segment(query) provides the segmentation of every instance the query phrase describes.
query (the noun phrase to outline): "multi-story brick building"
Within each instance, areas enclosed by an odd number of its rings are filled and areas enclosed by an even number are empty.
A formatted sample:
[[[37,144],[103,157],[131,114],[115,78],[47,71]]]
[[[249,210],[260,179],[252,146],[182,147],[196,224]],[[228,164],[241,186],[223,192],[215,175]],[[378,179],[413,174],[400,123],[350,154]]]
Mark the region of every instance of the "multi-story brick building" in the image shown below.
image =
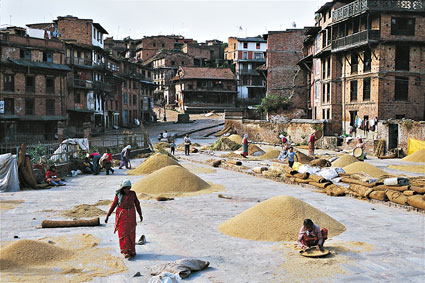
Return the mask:
[[[66,112],[67,84],[67,74],[72,70],[65,63],[65,47],[64,43],[55,39],[44,39],[6,33],[0,33],[0,52],[1,56],[0,75],[0,141],[36,141],[53,139],[57,130],[57,122],[67,120]]]
[[[304,113],[298,115],[307,116],[308,102],[306,91],[307,87],[306,76],[303,70],[297,64],[302,57],[302,52],[304,36],[304,29],[289,29],[285,31],[270,31],[262,37],[267,40],[266,63],[267,91],[267,95],[276,95],[281,97],[290,98],[291,108],[300,110]]]
[[[425,73],[424,54],[425,32],[423,28],[425,24],[425,1],[385,1],[358,0],[354,1],[335,1],[326,3],[316,13],[316,26],[307,29],[304,52],[305,57],[300,61],[300,66],[304,66],[310,71],[313,118],[331,120],[334,132],[348,132],[348,125],[355,126],[356,117],[367,122],[363,136],[369,135],[367,124],[373,119],[408,118],[418,120],[425,119],[425,95],[421,88]]]
[[[238,104],[243,105],[252,105],[260,103],[263,97],[265,97],[266,91],[266,83],[264,78],[256,69],[265,63],[265,54],[267,47],[267,42],[265,39],[258,37],[253,37],[241,38],[229,37],[228,41],[228,45],[224,52],[224,59],[233,61],[236,73],[238,85]]]
[[[143,63],[143,65],[153,70],[153,80],[157,87],[154,93],[154,98],[155,102],[160,103],[171,104],[175,104],[175,95],[174,88],[171,82],[172,78],[176,76],[177,71],[180,66],[186,66],[190,67],[194,66],[194,62],[195,58],[191,56],[180,51],[168,51],[164,50],[164,51],[159,52],[148,60]]]
[[[230,69],[224,68],[220,68],[180,67],[175,78],[173,80],[175,83],[176,94],[178,101],[179,110],[188,113],[196,113],[213,110],[218,111],[234,108],[237,94],[236,85],[236,77]]]
[[[180,49],[182,44],[189,43],[193,43],[193,39],[187,39],[182,36],[170,35],[163,35],[165,36],[159,35],[161,36],[153,36],[145,37],[139,40],[137,44],[136,51],[136,59],[139,61],[145,61],[154,56],[157,52],[161,50],[165,50]]]
[[[122,121],[121,126],[126,127],[134,126],[134,120],[136,119],[148,121],[151,121],[153,98],[153,92],[156,86],[151,80],[152,75],[150,69],[144,67],[138,63],[132,62],[127,59],[121,61],[122,77],[123,77],[122,88],[121,105]]]

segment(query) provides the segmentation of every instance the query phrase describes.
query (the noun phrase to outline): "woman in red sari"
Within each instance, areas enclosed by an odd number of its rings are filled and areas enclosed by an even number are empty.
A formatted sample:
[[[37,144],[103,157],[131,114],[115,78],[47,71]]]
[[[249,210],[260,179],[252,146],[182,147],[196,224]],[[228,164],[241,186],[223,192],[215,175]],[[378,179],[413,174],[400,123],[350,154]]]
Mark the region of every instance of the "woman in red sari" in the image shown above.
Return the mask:
[[[111,206],[110,210],[109,210],[105,219],[105,223],[107,223],[110,216],[116,207],[117,207],[116,213],[114,234],[118,230],[119,241],[121,253],[124,254],[125,258],[130,258],[136,255],[135,245],[136,237],[136,209],[140,217],[140,221],[143,221],[142,213],[139,201],[135,192],[130,190],[131,188],[131,184],[130,180],[124,180],[121,185],[120,189],[116,191],[116,195],[114,201]]]

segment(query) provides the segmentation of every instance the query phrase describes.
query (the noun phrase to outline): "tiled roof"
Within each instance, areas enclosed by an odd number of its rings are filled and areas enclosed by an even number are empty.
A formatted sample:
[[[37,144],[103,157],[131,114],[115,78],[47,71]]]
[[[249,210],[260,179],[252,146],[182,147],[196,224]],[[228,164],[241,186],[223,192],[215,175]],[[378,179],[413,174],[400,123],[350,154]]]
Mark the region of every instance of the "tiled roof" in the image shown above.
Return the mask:
[[[230,69],[226,68],[216,68],[194,67],[182,67],[179,69],[183,71],[183,74],[181,78],[182,79],[215,79],[232,80],[236,79],[235,75],[233,73]]]

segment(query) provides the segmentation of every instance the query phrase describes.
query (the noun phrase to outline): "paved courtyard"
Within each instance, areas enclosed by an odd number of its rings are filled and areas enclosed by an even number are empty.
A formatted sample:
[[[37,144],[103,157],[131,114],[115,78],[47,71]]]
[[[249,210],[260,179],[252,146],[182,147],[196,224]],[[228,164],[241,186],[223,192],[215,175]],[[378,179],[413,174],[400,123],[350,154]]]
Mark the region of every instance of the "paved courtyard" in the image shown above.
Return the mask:
[[[149,267],[156,264],[188,257],[203,259],[211,262],[209,269],[194,274],[184,281],[193,282],[336,282],[344,281],[353,282],[375,281],[386,282],[422,282],[425,277],[425,213],[412,212],[378,203],[372,203],[347,197],[330,197],[296,185],[288,185],[219,168],[213,173],[196,174],[207,181],[225,186],[225,195],[233,196],[231,200],[219,198],[217,193],[181,198],[171,201],[141,200],[145,221],[137,226],[137,236],[146,235],[147,245],[136,247],[138,255],[131,261],[124,260],[128,272],[107,277],[97,277],[92,282],[147,282],[149,278]],[[264,200],[277,195],[289,195],[300,199],[319,209],[344,224],[348,230],[328,241],[326,245],[334,247],[332,258],[304,265],[302,259],[292,250],[293,243],[261,242],[230,237],[219,232],[217,228],[219,224]],[[50,229],[39,229],[42,219],[64,219],[57,213],[62,210],[70,209],[79,204],[93,204],[100,200],[112,199],[122,179],[128,178],[135,182],[144,176],[126,176],[126,170],[118,170],[111,176],[100,175],[96,176],[86,175],[68,178],[66,187],[54,188],[49,190],[27,191],[0,194],[0,200],[25,200],[15,208],[1,213],[1,241],[12,241],[16,235],[21,239],[38,239],[42,237],[89,233],[101,239],[100,247],[110,248],[111,255],[120,256],[117,235],[113,233],[114,214],[108,223],[97,227]],[[353,248],[353,241],[368,248],[357,250]],[[185,165],[196,168],[204,165],[180,161]],[[200,155],[192,155],[194,159],[208,158]],[[136,166],[143,160],[134,160],[132,166]],[[312,268],[318,271],[307,277]],[[132,277],[136,272],[140,272],[141,277]],[[298,266],[295,271],[287,267]],[[300,276],[294,276],[294,272],[298,272]]]

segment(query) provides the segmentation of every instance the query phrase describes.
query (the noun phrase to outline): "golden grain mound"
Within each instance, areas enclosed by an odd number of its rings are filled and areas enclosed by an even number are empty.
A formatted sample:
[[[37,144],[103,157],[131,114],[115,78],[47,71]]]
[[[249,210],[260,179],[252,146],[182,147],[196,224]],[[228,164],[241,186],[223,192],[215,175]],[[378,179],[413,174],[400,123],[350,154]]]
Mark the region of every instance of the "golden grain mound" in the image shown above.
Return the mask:
[[[295,151],[296,153],[298,158],[295,160],[301,163],[306,164],[310,163],[314,158],[303,153],[303,152],[296,150]]]
[[[170,144],[167,142],[159,142],[154,145],[154,149],[159,150],[161,148],[170,148]]]
[[[407,156],[402,159],[403,161],[416,162],[425,162],[425,149],[423,149],[415,152]]]
[[[316,224],[323,228],[328,228],[330,237],[335,236],[345,231],[345,226],[329,216],[310,205],[298,199],[288,196],[276,196],[254,206],[231,219],[221,224],[218,228],[222,233],[235,237],[260,241],[296,241],[299,231],[304,219],[309,218]]]
[[[242,137],[236,134],[233,134],[228,137],[228,138],[234,142],[238,144],[241,144],[242,142]]]
[[[72,209],[68,210],[62,212],[62,216],[63,215],[70,218],[76,218],[78,219],[83,218],[87,218],[98,217],[106,214],[106,212],[96,207],[96,203],[95,205],[82,204],[76,206]]]
[[[425,174],[425,165],[390,165],[389,168],[398,170],[410,172],[417,173]]]
[[[61,261],[69,258],[73,256],[73,252],[56,246],[52,244],[45,243],[40,241],[22,239],[24,240],[19,240],[12,243],[3,248],[0,255],[1,264],[0,266],[1,270],[13,268],[17,265],[31,266],[32,265],[42,265],[48,262]]]
[[[268,151],[263,155],[262,154],[261,159],[274,159],[278,158],[279,154],[280,154],[280,150],[272,149]]]
[[[175,165],[171,165],[158,170],[137,182],[132,186],[132,190],[138,193],[152,195],[177,195],[195,193],[200,191],[212,189],[212,186],[183,167]]]
[[[365,173],[373,177],[378,178],[384,175],[389,175],[389,174],[382,170],[372,165],[365,162],[362,162],[358,161],[342,168],[347,173],[352,173],[350,174],[359,173]]]
[[[332,167],[340,167],[342,168],[351,164],[359,161],[358,159],[353,156],[349,155],[343,155],[333,162],[332,163]]]
[[[222,151],[227,150],[238,150],[241,146],[241,144],[236,143],[231,140],[230,139],[225,137],[222,137],[220,138],[212,144],[211,149],[214,150]]]
[[[141,165],[140,165],[135,169],[127,172],[128,175],[138,175],[149,174],[169,165],[173,165],[180,166],[180,164],[172,158],[165,154],[159,153],[158,153],[146,159]]]
[[[260,151],[264,152],[261,148],[254,144],[249,144],[248,147],[248,155],[252,155],[257,152],[261,152]]]

